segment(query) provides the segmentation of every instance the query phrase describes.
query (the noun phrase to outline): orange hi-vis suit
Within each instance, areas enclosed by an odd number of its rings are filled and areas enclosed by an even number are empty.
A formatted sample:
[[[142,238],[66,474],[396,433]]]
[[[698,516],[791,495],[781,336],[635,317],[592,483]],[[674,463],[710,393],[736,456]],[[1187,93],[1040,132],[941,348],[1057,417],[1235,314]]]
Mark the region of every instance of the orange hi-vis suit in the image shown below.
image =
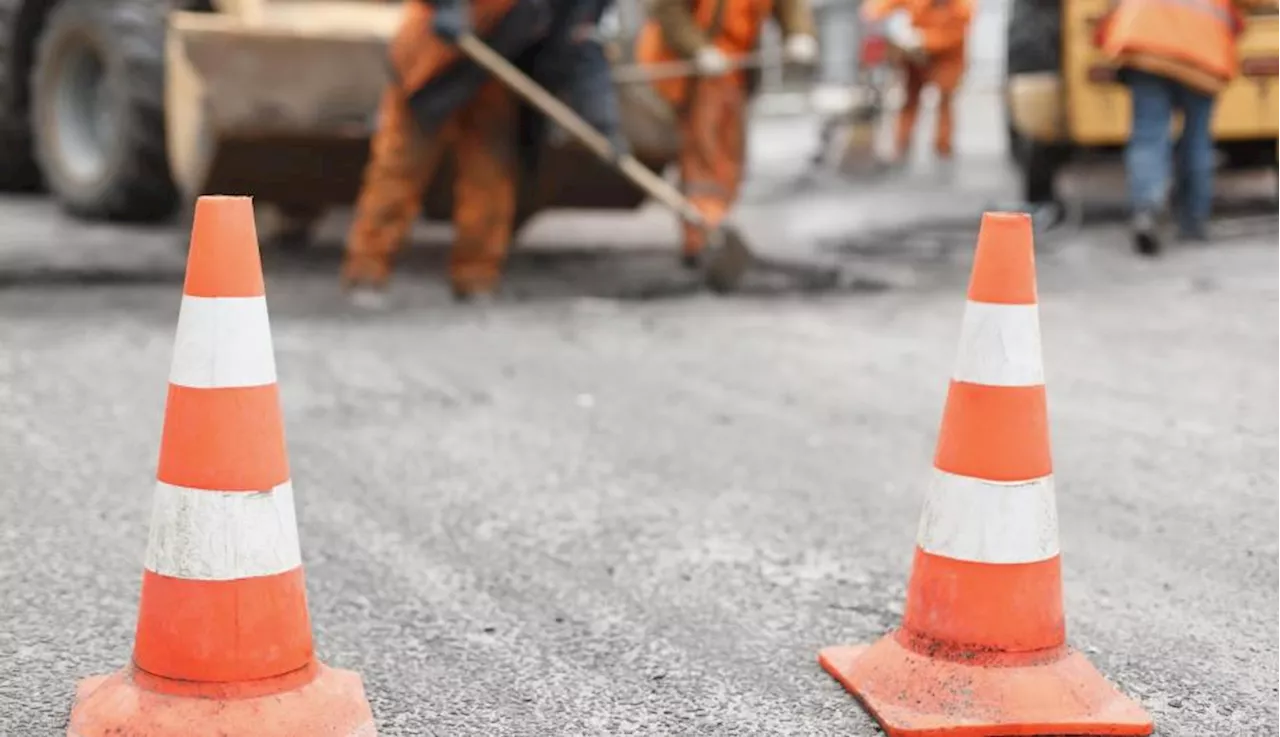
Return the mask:
[[[491,290],[498,283],[512,233],[515,209],[517,165],[517,105],[511,93],[496,80],[489,80],[472,99],[459,107],[437,131],[422,131],[410,113],[409,95],[462,57],[459,49],[432,33],[433,8],[426,2],[414,0],[405,3],[404,14],[389,51],[397,79],[384,91],[379,111],[379,120],[349,236],[342,279],[349,286],[384,287],[390,274],[391,262],[421,209],[424,194],[446,150],[455,154],[454,223],[456,234],[450,261],[450,281],[459,294]],[[474,0],[470,8],[477,33],[491,28],[514,6],[514,0]]]
[[[654,83],[655,90],[676,110],[681,134],[680,177],[684,194],[713,227],[720,223],[737,199],[746,155],[745,124],[748,79],[745,71],[737,70],[718,76],[664,79]],[[653,0],[649,19],[637,39],[636,56],[640,63],[662,63],[692,59],[704,45],[712,44],[730,60],[746,56],[756,49],[764,21],[773,14],[786,36],[814,34],[812,16],[806,0]],[[698,256],[705,245],[705,231],[686,223],[683,232],[683,247],[686,257]]]
[[[1239,9],[1231,0],[1121,0],[1097,27],[1097,39],[1102,49],[1117,67],[1136,69],[1175,80],[1202,93],[1216,95],[1238,74],[1238,54],[1236,40],[1243,27]]]
[[[895,149],[899,158],[905,157],[909,151],[924,88],[930,84],[938,90],[938,116],[935,134],[935,151],[941,158],[951,158],[953,147],[953,107],[954,95],[963,76],[966,60],[966,44],[972,9],[971,0],[870,0],[862,12],[869,20],[881,20],[899,11],[906,11],[919,35],[924,59],[905,63],[905,101],[898,117],[895,138]]]

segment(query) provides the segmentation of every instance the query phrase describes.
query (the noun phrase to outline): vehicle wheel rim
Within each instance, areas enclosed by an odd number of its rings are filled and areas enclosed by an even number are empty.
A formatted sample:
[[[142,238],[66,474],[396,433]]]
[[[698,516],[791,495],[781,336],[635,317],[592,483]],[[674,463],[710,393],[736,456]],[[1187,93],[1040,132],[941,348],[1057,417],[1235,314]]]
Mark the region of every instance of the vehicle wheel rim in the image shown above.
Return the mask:
[[[109,98],[106,67],[97,50],[87,44],[76,44],[67,49],[54,83],[54,126],[64,169],[79,181],[93,181],[102,177],[108,165],[108,151],[115,134],[115,121]]]

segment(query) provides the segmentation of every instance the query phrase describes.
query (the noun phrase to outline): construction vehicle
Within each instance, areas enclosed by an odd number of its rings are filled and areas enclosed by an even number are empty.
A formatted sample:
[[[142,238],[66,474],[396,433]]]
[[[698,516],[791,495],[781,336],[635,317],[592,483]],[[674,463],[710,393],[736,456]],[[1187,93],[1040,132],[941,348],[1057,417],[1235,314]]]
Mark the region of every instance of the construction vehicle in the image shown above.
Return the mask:
[[[1062,167],[1074,160],[1118,155],[1129,139],[1131,109],[1127,91],[1094,43],[1095,27],[1110,6],[1110,0],[1012,0],[1007,29],[1005,100],[1010,150],[1020,169],[1024,199],[1034,204],[1057,201],[1055,182]],[[1280,104],[1277,70],[1278,42],[1276,5],[1259,3],[1250,8],[1238,43],[1242,73],[1218,96],[1213,124],[1214,138],[1226,168],[1276,168],[1277,160],[1278,111]]]
[[[389,74],[385,51],[400,16],[399,0],[0,0],[0,189],[34,189],[43,183],[65,210],[85,218],[142,221],[162,220],[201,193],[249,194],[284,216],[278,236],[291,243],[304,242],[311,226],[330,208],[352,204],[357,194],[379,98]],[[538,212],[556,208],[631,209],[640,206],[645,194],[590,152],[556,137],[548,137],[536,171],[522,177],[517,218],[522,223]],[[660,171],[677,156],[676,128],[671,113],[645,85],[620,85],[625,133],[644,166]],[[425,216],[444,221],[452,210],[451,176],[446,170],[426,196]],[[624,26],[607,48],[617,65],[631,58],[632,34]]]

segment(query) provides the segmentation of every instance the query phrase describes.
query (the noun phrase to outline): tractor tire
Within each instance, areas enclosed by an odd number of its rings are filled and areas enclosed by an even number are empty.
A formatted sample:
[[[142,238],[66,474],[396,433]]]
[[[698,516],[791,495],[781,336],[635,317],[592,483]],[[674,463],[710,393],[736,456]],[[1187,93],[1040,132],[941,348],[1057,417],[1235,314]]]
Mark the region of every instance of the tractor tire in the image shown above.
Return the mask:
[[[1023,198],[1025,202],[1036,204],[1050,204],[1058,202],[1056,183],[1057,175],[1066,157],[1066,153],[1061,147],[1030,141],[1024,141],[1020,163]]]
[[[1061,0],[1012,0],[1006,32],[1006,74],[1010,76],[1026,73],[1059,71],[1061,63],[1062,31],[1061,14]]]
[[[167,13],[172,3],[162,0],[62,0],[49,16],[39,40],[31,82],[31,102],[36,158],[50,188],[63,208],[76,216],[94,219],[148,221],[164,219],[175,210],[179,195],[169,173],[164,132],[164,43]]]
[[[1010,108],[1008,95],[1009,85],[1009,76],[1006,70],[1002,85],[1003,91],[1001,105],[1004,120],[1006,148],[1005,152],[1009,160],[1016,165],[1022,165],[1026,146],[1026,140],[1017,130],[1013,121],[1013,114]]]
[[[1006,121],[1006,153],[1010,160],[1017,165],[1021,165],[1024,161],[1027,144],[1026,140],[1018,133],[1011,121]]]
[[[35,191],[41,186],[41,176],[32,152],[31,127],[25,97],[22,93],[27,78],[21,64],[21,50],[24,30],[20,26],[20,14],[25,0],[0,0],[0,191]]]
[[[1005,86],[1011,77],[1021,74],[1060,71],[1062,38],[1061,0],[1012,0],[1006,31]],[[1054,152],[1040,151],[1044,147],[1026,139],[1014,128],[1007,100],[1004,104],[1007,132],[1007,155],[1024,173],[1024,194],[1043,196],[1052,191],[1052,173],[1046,173],[1046,168],[1056,172],[1056,164],[1050,165]],[[1042,200],[1028,198],[1031,202]]]

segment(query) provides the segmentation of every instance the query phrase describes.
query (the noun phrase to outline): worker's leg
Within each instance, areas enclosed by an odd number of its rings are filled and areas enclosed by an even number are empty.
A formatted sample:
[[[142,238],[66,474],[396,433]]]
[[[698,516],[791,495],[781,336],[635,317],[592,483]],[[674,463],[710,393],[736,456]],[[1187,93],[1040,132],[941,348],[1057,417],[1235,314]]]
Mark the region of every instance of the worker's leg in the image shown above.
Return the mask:
[[[454,216],[456,239],[451,255],[450,277],[455,293],[460,297],[491,291],[497,286],[512,234],[517,186],[516,106],[510,92],[497,81],[491,81],[482,88],[475,98],[460,112],[458,123]]]
[[[682,149],[680,159],[682,190],[710,225],[719,225],[735,201],[739,190],[745,155],[745,95],[742,83],[735,74],[726,76],[700,79],[691,87],[693,96],[682,120]],[[684,223],[683,253],[688,260],[696,257],[705,246],[705,234],[700,228]]]
[[[1171,156],[1170,125],[1173,105],[1171,83],[1166,79],[1132,69],[1127,73],[1132,103],[1132,125],[1129,142],[1124,155],[1133,217],[1132,227],[1135,249],[1149,255],[1156,253],[1161,247],[1156,233],[1157,215],[1163,209]]]
[[[939,159],[948,160],[952,158],[953,152],[953,108],[954,92],[938,88],[938,106],[935,136],[935,153]]]
[[[903,106],[898,115],[895,139],[895,158],[898,163],[905,163],[910,153],[911,143],[918,113],[922,94],[927,77],[925,68],[912,63],[905,63],[904,68],[905,73]]]
[[[349,232],[342,274],[344,285],[383,288],[389,277],[392,258],[399,249],[420,208],[425,187],[435,167],[441,147],[436,136],[428,140],[411,120],[400,91],[390,87],[383,95],[378,126],[372,141],[370,159],[365,169],[363,181],[356,205],[354,221]]]
[[[1177,102],[1183,113],[1183,128],[1176,150],[1176,166],[1179,200],[1176,205],[1180,236],[1189,239],[1201,239],[1205,238],[1212,207],[1214,168],[1214,152],[1211,125],[1215,98],[1178,84],[1175,90]]]
[[[931,62],[931,79],[938,93],[937,122],[935,132],[935,153],[941,159],[950,159],[953,153],[954,117],[954,98],[964,72],[965,56],[963,48],[938,55]]]

